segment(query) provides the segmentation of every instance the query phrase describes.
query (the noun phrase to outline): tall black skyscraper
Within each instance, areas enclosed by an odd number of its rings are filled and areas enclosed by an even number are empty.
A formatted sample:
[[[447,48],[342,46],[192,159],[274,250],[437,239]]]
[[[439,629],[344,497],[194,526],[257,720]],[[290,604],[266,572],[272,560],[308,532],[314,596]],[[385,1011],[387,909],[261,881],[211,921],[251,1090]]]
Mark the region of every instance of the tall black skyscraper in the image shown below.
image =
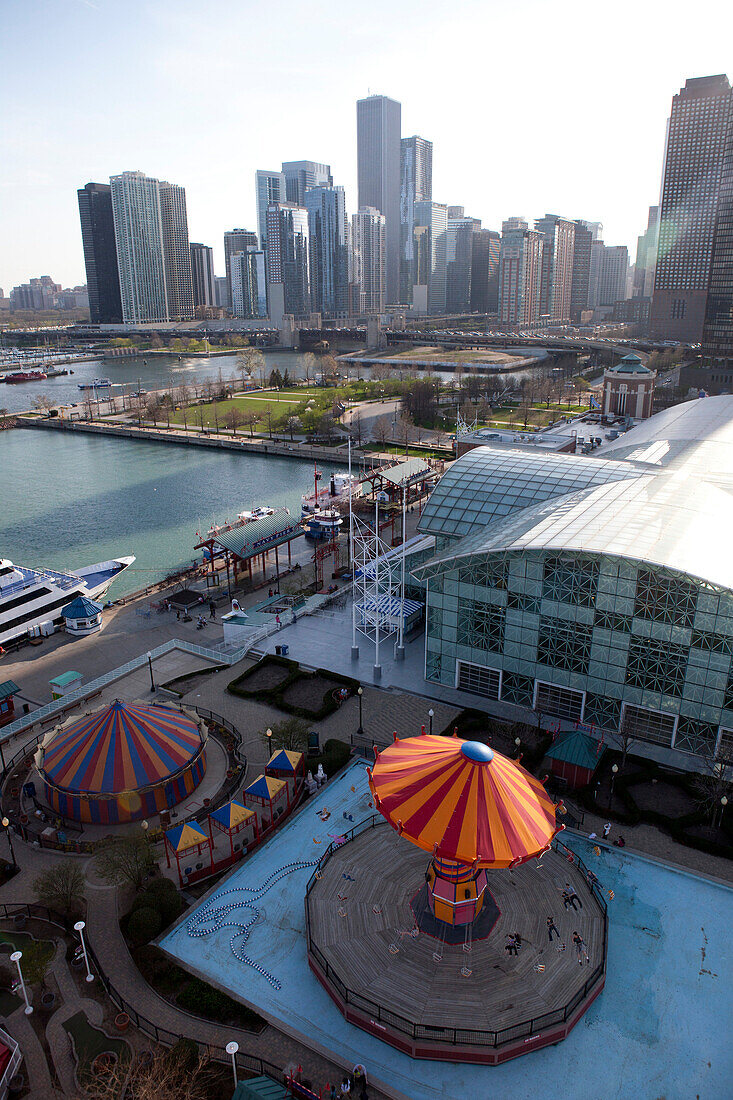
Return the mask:
[[[703,351],[711,360],[728,368],[733,367],[733,109],[729,118],[723,161],[710,280],[703,334]]]
[[[399,300],[400,222],[400,174],[401,106],[399,102],[379,94],[357,101],[357,152],[358,204],[359,210],[369,207],[375,208],[385,217],[386,245],[386,288],[387,302],[393,304]]]
[[[122,323],[122,310],[110,186],[106,184],[89,183],[83,188],[77,189],[91,321],[95,323]]]

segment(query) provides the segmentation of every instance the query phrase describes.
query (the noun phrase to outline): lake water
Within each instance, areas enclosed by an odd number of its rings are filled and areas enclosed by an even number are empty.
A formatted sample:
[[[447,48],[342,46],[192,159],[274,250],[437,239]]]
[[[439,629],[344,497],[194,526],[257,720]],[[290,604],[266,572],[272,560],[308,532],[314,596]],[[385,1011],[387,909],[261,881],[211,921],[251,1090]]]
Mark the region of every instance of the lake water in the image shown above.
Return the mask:
[[[99,437],[82,433],[14,430],[0,433],[0,480],[3,509],[0,518],[0,556],[29,567],[70,569],[123,555],[136,554],[137,560],[110,589],[113,598],[141,588],[195,558],[196,532],[208,530],[212,520],[234,519],[237,513],[260,505],[289,507],[292,514],[299,514],[301,495],[313,488],[313,464],[303,460]],[[325,477],[336,467],[319,463]]]

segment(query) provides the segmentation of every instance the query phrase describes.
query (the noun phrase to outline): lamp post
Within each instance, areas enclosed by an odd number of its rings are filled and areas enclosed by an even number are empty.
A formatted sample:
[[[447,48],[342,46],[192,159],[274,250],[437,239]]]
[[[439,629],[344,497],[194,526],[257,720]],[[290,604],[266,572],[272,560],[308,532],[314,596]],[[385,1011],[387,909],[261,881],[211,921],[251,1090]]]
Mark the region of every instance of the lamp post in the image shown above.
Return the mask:
[[[13,868],[17,869],[17,863],[15,858],[10,829],[10,821],[5,815],[2,819],[2,826],[6,831]]]
[[[360,684],[357,690],[357,692],[359,703],[359,726],[357,731],[358,735],[363,735],[362,705],[363,693],[363,689]]]
[[[141,821],[141,828],[143,831],[143,836],[147,846],[149,842],[148,840],[149,820],[145,819]]]
[[[273,735],[273,732],[271,728],[267,728],[266,733],[267,740],[268,762],[272,755],[271,747],[272,743],[271,739]]]
[[[79,934],[85,964],[87,969],[86,980],[87,982],[91,982],[94,980],[94,976],[91,971],[83,933],[85,926],[85,921],[79,921],[75,923],[74,928]]]
[[[521,739],[518,735],[514,740],[517,756],[519,756],[520,749],[521,745]]]
[[[723,795],[720,800],[721,809],[720,809],[718,821],[718,827],[720,828],[722,825],[723,815],[728,802],[727,796]]]
[[[614,787],[616,776],[619,770],[618,765],[614,763],[611,768],[610,792],[609,794],[608,809],[611,809],[613,799]]]
[[[238,1085],[236,1062],[236,1055],[239,1049],[239,1044],[235,1041],[231,1041],[226,1046],[226,1052],[231,1056],[235,1090]]]
[[[156,692],[156,687],[154,679],[153,667],[152,662],[152,653],[148,651],[147,656],[149,667],[151,685],[150,689],[151,693]]]
[[[29,1001],[26,988],[21,969],[20,961],[22,957],[22,951],[15,951],[10,956],[10,960],[16,963],[20,983],[25,1003],[25,1007],[24,1011],[27,1016],[33,1013],[33,1008]]]
[[[429,734],[432,735],[433,729],[433,723],[434,711],[431,707],[428,712],[429,722]]]

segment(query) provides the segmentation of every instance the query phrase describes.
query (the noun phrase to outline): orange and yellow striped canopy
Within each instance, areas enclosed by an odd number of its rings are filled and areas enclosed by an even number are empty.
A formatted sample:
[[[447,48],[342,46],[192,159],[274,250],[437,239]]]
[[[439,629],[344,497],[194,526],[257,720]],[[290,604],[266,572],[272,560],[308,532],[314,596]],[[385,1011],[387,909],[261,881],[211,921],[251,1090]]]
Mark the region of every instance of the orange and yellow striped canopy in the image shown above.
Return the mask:
[[[486,867],[505,868],[535,857],[549,845],[557,830],[554,805],[540,782],[515,762],[481,743],[434,735],[423,735],[398,740],[379,754],[368,778],[376,806],[392,826],[415,845],[443,859]]]

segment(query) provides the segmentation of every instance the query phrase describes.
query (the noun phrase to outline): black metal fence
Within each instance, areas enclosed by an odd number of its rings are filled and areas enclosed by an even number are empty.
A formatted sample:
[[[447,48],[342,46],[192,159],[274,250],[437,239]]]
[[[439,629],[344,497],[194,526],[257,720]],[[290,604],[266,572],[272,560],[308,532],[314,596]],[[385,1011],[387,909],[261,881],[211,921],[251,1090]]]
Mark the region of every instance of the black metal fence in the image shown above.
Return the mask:
[[[343,1003],[369,1016],[372,1020],[416,1041],[431,1041],[455,1046],[462,1045],[483,1046],[497,1048],[537,1034],[542,1030],[567,1022],[604,976],[606,968],[608,925],[607,906],[600,885],[581,859],[557,838],[552,841],[552,848],[572,861],[582,873],[589,893],[599,906],[603,919],[603,935],[601,961],[581,987],[566,1005],[554,1011],[497,1031],[491,1031],[429,1026],[418,1024],[354,992],[347,987],[313,942],[311,936],[310,895],[326,864],[337,849],[372,828],[388,825],[381,815],[372,815],[344,834],[345,840],[339,844],[331,843],[322,856],[306,887],[305,909],[308,950],[328,981],[336,991]]]

